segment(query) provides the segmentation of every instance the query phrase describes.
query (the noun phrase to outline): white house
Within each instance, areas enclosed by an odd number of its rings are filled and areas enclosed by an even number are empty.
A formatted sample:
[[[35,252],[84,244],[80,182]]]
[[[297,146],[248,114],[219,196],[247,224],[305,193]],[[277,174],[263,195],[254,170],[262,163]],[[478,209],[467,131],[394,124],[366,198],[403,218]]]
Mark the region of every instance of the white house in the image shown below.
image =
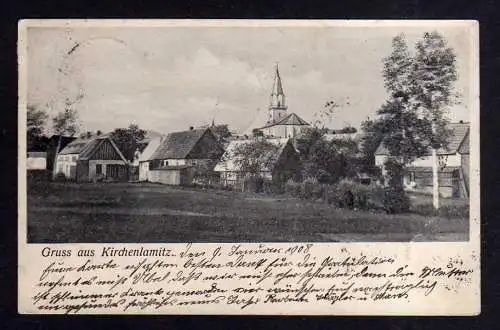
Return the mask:
[[[47,168],[47,153],[45,152],[27,152],[27,156],[26,169],[29,170],[46,170]]]
[[[440,193],[443,197],[467,197],[469,193],[469,135],[470,127],[469,123],[460,122],[450,124],[451,133],[449,137],[447,147],[442,149],[438,150],[438,158],[441,165],[438,173]],[[429,154],[416,160],[407,166],[404,178],[405,189],[427,193],[432,193],[432,158],[429,152]],[[375,154],[375,164],[381,168],[384,173],[384,165],[389,156],[389,150],[381,143]]]
[[[137,160],[134,161],[134,165],[139,166],[139,181],[151,181],[150,172],[150,166],[149,159],[157,149],[161,143],[165,138],[164,136],[161,136],[150,139],[143,151],[138,154]]]

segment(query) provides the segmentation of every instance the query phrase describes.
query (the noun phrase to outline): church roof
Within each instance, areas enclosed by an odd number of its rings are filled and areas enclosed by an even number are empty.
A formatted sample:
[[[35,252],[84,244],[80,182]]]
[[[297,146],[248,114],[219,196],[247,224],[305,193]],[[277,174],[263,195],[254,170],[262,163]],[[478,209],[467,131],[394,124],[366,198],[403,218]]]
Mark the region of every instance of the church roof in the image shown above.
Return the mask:
[[[273,123],[271,123],[261,128],[266,128],[279,125],[300,126],[307,126],[311,125],[301,118],[296,114],[294,113],[290,113],[282,119]]]

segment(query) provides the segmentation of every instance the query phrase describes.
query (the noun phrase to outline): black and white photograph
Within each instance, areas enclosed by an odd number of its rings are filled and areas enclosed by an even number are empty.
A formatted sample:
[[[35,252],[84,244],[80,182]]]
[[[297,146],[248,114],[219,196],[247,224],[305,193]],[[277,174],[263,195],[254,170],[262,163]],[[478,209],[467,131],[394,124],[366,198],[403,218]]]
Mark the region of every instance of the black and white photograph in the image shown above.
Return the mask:
[[[467,25],[421,24],[358,25],[256,24],[195,24],[135,26],[100,26],[96,24],[43,25],[26,27],[24,84],[26,92],[19,109],[26,112],[25,148],[26,202],[26,239],[28,243],[113,243],[352,242],[469,242],[471,193],[470,177],[479,171],[471,166],[471,149],[478,146],[479,130],[470,123],[478,110],[471,87],[474,82],[473,42]]]

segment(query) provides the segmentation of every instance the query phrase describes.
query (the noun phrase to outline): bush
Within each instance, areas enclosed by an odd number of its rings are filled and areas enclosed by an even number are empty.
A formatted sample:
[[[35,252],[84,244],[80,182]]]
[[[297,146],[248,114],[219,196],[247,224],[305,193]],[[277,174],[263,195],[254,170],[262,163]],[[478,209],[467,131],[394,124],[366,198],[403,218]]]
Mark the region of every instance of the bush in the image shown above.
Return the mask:
[[[333,186],[326,186],[326,198],[328,199],[328,203],[336,205],[337,207],[353,209],[366,210],[376,208],[377,202],[381,204],[381,192],[380,188],[373,184],[368,185],[348,180],[343,180]]]
[[[65,182],[67,179],[65,174],[61,172],[58,172],[55,176],[54,180],[60,182]]]
[[[405,212],[409,211],[410,207],[410,201],[408,197],[402,188],[386,187],[384,190],[383,205],[386,212],[391,214]]]
[[[284,191],[285,187],[278,181],[273,181],[264,181],[263,183],[262,190],[264,193],[271,194],[282,194],[286,191]]]
[[[289,179],[285,184],[284,189],[286,194],[293,197],[297,197],[296,198],[300,196],[301,187],[301,183],[297,183],[291,179]]]
[[[261,177],[252,175],[253,176],[248,176],[244,178],[244,182],[243,183],[246,191],[257,193],[262,191],[263,187],[264,180]]]
[[[314,195],[315,189],[318,185],[318,184],[317,180],[311,179],[305,179],[301,184],[300,189],[300,193],[299,197],[303,199],[311,199],[315,197]]]

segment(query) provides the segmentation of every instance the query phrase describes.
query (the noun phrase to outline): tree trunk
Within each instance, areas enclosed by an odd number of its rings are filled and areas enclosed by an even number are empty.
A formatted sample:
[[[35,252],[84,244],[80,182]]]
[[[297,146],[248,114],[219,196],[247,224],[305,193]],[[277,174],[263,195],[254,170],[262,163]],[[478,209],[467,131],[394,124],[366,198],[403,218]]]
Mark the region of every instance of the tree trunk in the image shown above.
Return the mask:
[[[55,179],[57,174],[57,158],[62,141],[62,135],[59,135],[58,142],[55,152],[53,163],[53,169],[52,178]]]
[[[433,167],[432,165],[433,179],[433,205],[436,210],[439,209],[439,190],[438,169],[438,165],[437,152],[436,148],[432,148],[432,159]]]

